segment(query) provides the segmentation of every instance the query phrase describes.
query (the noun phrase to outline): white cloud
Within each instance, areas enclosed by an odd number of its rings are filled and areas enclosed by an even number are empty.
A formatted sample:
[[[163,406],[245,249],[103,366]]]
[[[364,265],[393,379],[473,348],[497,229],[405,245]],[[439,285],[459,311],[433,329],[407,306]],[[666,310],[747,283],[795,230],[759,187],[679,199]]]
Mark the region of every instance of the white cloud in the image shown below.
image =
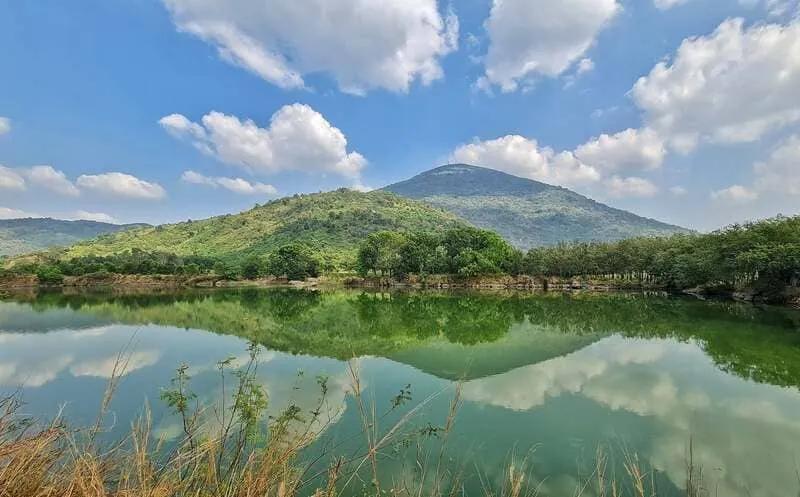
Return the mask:
[[[581,75],[593,71],[595,67],[595,64],[593,60],[589,58],[584,58],[577,64],[576,74]]]
[[[684,4],[690,0],[654,0],[654,3],[657,8],[661,10],[666,10],[676,6]]]
[[[725,20],[711,35],[684,40],[674,57],[658,64],[634,85],[632,93],[637,105],[643,110],[646,123],[665,138],[674,149],[684,153],[692,151],[699,141],[715,143],[736,143],[756,141],[768,133],[800,121],[800,51],[796,50],[800,41],[800,18],[787,25],[771,24],[757,24],[745,29],[743,19]]]
[[[619,111],[619,106],[612,106],[607,108],[599,108],[594,110],[589,116],[594,119],[599,119],[603,117],[608,115],[613,114]]]
[[[56,219],[73,220],[86,220],[117,224],[119,222],[110,215],[103,213],[96,213],[80,210],[70,213],[54,214],[46,215],[12,208],[0,207],[0,219],[40,218],[51,217]]]
[[[50,166],[42,165],[28,168],[11,168],[0,166],[0,189],[22,190],[26,190],[29,185],[35,187],[46,189],[67,196],[78,196],[80,193],[73,183],[67,179],[64,173],[55,169]]]
[[[271,174],[283,171],[300,171],[322,173],[333,173],[352,178],[358,178],[367,161],[360,153],[347,151],[347,140],[342,131],[330,124],[323,116],[307,105],[295,104],[282,107],[272,116],[269,127],[261,128],[252,120],[244,120],[217,112],[212,112],[204,116],[201,124],[191,122],[185,116],[174,114],[163,118],[158,122],[173,136],[189,140],[200,150],[228,164],[240,167],[252,173]]]
[[[98,213],[79,210],[66,217],[66,218],[77,220],[81,220],[94,221],[106,223],[116,224],[119,222],[115,218],[107,214],[103,213]]]
[[[511,135],[491,140],[475,142],[459,146],[451,155],[452,161],[486,166],[513,174],[549,183],[572,186],[595,184],[604,180],[604,186],[613,196],[654,196],[659,188],[644,178],[609,176],[618,171],[628,169],[638,169],[651,170],[660,167],[666,154],[663,142],[653,130],[646,128],[640,130],[628,129],[613,135],[602,135],[579,146],[573,151],[556,152],[551,147],[542,147],[534,140],[517,135]]]
[[[769,191],[796,195],[800,195],[800,135],[794,135],[781,142],[772,152],[768,160],[755,165],[754,169],[757,176],[755,186],[758,191]]]
[[[756,163],[753,167],[753,181],[749,186],[735,185],[711,192],[710,196],[714,200],[724,204],[748,204],[748,215],[752,217],[773,215],[777,212],[795,212],[797,208],[797,202],[793,197],[800,196],[800,135],[793,135],[781,141],[774,148],[767,159]]]
[[[485,61],[486,76],[481,86],[486,87],[489,83],[498,85],[504,91],[514,91],[527,80],[538,75],[549,77],[555,77],[565,72],[575,63],[583,58],[598,34],[623,8],[617,0],[494,0],[489,19],[484,23],[491,43]]]
[[[451,156],[452,162],[461,162],[485,166],[528,178],[551,183],[572,185],[588,183],[599,180],[601,174],[594,168],[583,164],[570,152],[555,153],[550,147],[541,148],[537,142],[518,135],[508,135],[497,139],[485,141],[478,141],[458,147]]]
[[[0,136],[1,136],[10,132],[11,130],[11,121],[9,118],[0,116]]]
[[[224,188],[239,194],[267,194],[272,195],[277,193],[276,188],[271,185],[258,182],[249,182],[241,178],[213,177],[206,176],[190,170],[184,172],[181,177],[181,180],[187,183],[209,186],[215,188]]]
[[[615,197],[650,197],[654,196],[659,192],[658,187],[648,180],[636,177],[623,177],[614,176],[605,181],[605,185],[608,190],[609,194]]]
[[[697,468],[716,468],[703,473],[703,487],[715,489],[714,494],[734,497],[757,496],[784,497],[797,488],[794,456],[800,429],[797,414],[800,404],[796,389],[784,389],[762,385],[756,390],[747,381],[722,374],[696,344],[662,340],[627,340],[611,337],[568,355],[485,378],[465,382],[462,395],[465,401],[517,410],[536,410],[541,414],[558,412],[559,404],[551,400],[566,397],[580,397],[610,411],[621,411],[647,422],[654,437],[647,446],[640,448],[639,457],[680,487],[685,482],[688,441],[693,440],[693,462]],[[581,440],[597,435],[594,426],[581,433],[581,429],[570,426],[566,430],[567,434]],[[562,428],[557,422],[551,428],[557,431]],[[707,378],[707,382],[697,383],[699,377]],[[613,435],[611,445],[618,439],[623,437]]]
[[[25,169],[23,174],[31,185],[49,190],[67,196],[77,196],[81,193],[72,182],[68,180],[63,172],[59,171],[48,165],[42,165]]]
[[[113,355],[105,357],[92,358],[79,362],[73,362],[69,367],[69,372],[74,376],[78,377],[85,376],[110,379],[124,371],[125,376],[137,370],[157,364],[161,357],[161,353],[153,350],[146,350],[144,351],[135,351],[125,355]]]
[[[734,203],[743,203],[752,201],[758,198],[758,193],[740,185],[733,185],[727,188],[714,191],[710,194],[713,200]]]
[[[0,207],[0,219],[6,219],[29,218],[40,218],[44,216],[38,214],[16,209],[4,207]]]
[[[192,34],[214,45],[223,59],[245,69],[282,88],[302,88],[305,84],[302,76],[314,73],[329,73],[343,91],[360,94],[370,89],[380,88],[400,92],[408,91],[411,83],[418,80],[427,84],[443,76],[440,59],[457,48],[458,20],[454,14],[442,15],[438,10],[436,0],[384,0],[380,2],[360,0],[294,0],[290,2],[279,0],[163,0],[179,30]]]
[[[678,185],[675,186],[671,187],[670,186],[669,190],[672,195],[677,197],[687,195],[688,191],[685,187]]]
[[[110,172],[96,175],[82,175],[77,180],[77,184],[80,188],[106,195],[117,196],[140,199],[161,199],[166,196],[166,192],[163,187],[156,183],[147,182],[136,177],[128,174],[117,172]]]
[[[612,171],[629,168],[644,169],[656,169],[662,165],[666,152],[664,145],[660,137],[651,129],[645,128],[643,129],[627,129],[613,135],[603,134],[578,147],[575,151],[576,157],[584,163],[593,167],[606,171]]]
[[[26,190],[26,183],[23,176],[13,169],[0,165],[0,190],[13,190],[22,191]]]
[[[769,16],[775,18],[791,15],[800,15],[800,1],[796,0],[766,0],[763,2]]]
[[[161,352],[149,349],[129,350],[131,337],[152,332],[119,328],[108,334],[110,327],[97,327],[78,331],[72,330],[58,330],[45,333],[24,334],[16,333],[0,333],[0,342],[4,342],[0,353],[0,386],[23,386],[27,388],[41,387],[67,372],[74,377],[87,376],[109,378],[113,372],[122,377],[142,368],[156,364],[161,356]]]

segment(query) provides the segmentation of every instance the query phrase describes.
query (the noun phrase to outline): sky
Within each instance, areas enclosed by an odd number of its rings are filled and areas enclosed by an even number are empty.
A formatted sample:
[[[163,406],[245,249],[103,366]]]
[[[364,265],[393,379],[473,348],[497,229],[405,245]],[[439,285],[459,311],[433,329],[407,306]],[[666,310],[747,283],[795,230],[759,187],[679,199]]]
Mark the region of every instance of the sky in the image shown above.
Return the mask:
[[[28,0],[0,2],[0,218],[39,216],[119,222],[165,223],[240,211],[281,196],[347,187],[367,190],[384,186],[449,162],[467,162],[566,187],[618,208],[703,231],[759,218],[800,213],[800,0],[341,0]]]

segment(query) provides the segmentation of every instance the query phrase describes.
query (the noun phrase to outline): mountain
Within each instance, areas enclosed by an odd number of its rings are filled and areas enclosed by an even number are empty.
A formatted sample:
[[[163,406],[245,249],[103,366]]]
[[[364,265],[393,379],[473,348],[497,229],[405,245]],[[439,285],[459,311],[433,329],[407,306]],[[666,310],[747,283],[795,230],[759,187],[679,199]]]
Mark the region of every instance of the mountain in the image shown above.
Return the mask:
[[[568,241],[613,241],[637,236],[668,235],[688,230],[607,206],[567,189],[515,176],[491,169],[463,164],[452,164],[433,169],[401,182],[385,187],[384,190],[427,203],[453,213],[479,227],[496,231],[514,245],[522,249]]]
[[[117,232],[147,225],[137,224],[119,225],[85,220],[69,221],[46,218],[26,218],[18,219],[0,220],[0,256],[11,256],[34,252],[60,246],[67,246],[85,240],[95,238],[104,234]]]
[[[456,216],[429,205],[382,191],[364,193],[346,189],[329,192],[294,196],[275,200],[236,215],[225,215],[203,220],[143,228],[119,233],[73,246],[66,252],[65,257],[92,255],[109,255],[136,248],[149,251],[160,251],[183,255],[211,256],[234,261],[240,260],[251,254],[269,253],[286,244],[300,242],[308,244],[328,263],[338,267],[343,261],[353,260],[359,243],[370,233],[386,230],[410,231],[417,230],[439,230],[468,224]]]

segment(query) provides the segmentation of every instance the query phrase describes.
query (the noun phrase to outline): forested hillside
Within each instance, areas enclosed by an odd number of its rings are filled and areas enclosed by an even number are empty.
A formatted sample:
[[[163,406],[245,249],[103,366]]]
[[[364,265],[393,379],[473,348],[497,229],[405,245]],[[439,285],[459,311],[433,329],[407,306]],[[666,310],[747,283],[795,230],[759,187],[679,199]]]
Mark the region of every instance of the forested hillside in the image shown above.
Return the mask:
[[[534,247],[573,241],[612,241],[639,236],[660,236],[684,232],[688,230],[607,206],[567,189],[507,174],[496,170],[461,164],[440,167],[423,173],[408,180],[385,187],[387,191],[418,200],[454,213],[478,227],[495,231],[516,247],[525,250]]]
[[[24,219],[16,219],[0,220],[0,256],[11,256],[34,252],[60,246],[68,246],[81,241],[94,238],[100,235],[145,226],[140,224],[119,225],[85,220],[69,221],[46,218],[26,218]]]
[[[436,231],[467,224],[454,215],[425,204],[380,191],[365,193],[342,189],[331,192],[294,196],[271,201],[242,213],[135,230],[108,236],[74,246],[63,255],[63,259],[87,256],[109,256],[137,249],[141,251],[167,253],[179,256],[196,256],[216,258],[227,262],[238,263],[250,256],[266,256],[289,244],[303,244],[310,248],[327,268],[339,267],[355,260],[357,245],[372,233],[385,230],[410,231]]]

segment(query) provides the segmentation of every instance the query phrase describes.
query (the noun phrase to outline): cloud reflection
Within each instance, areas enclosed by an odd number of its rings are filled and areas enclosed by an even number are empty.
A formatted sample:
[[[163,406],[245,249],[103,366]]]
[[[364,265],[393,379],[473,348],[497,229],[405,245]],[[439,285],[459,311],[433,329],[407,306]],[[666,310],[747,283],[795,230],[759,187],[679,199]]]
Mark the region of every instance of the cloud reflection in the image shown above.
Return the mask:
[[[611,337],[570,355],[522,368],[500,375],[467,382],[463,390],[464,398],[471,401],[516,410],[547,409],[547,400],[564,395],[583,396],[610,410],[634,413],[649,423],[650,444],[640,456],[647,457],[654,466],[668,475],[676,486],[682,487],[685,480],[689,441],[692,439],[694,463],[703,468],[706,486],[721,495],[734,497],[756,495],[770,497],[797,495],[800,484],[796,478],[795,462],[800,454],[800,396],[798,390],[756,384],[718,371],[695,344],[653,340],[626,340],[619,337]]]

